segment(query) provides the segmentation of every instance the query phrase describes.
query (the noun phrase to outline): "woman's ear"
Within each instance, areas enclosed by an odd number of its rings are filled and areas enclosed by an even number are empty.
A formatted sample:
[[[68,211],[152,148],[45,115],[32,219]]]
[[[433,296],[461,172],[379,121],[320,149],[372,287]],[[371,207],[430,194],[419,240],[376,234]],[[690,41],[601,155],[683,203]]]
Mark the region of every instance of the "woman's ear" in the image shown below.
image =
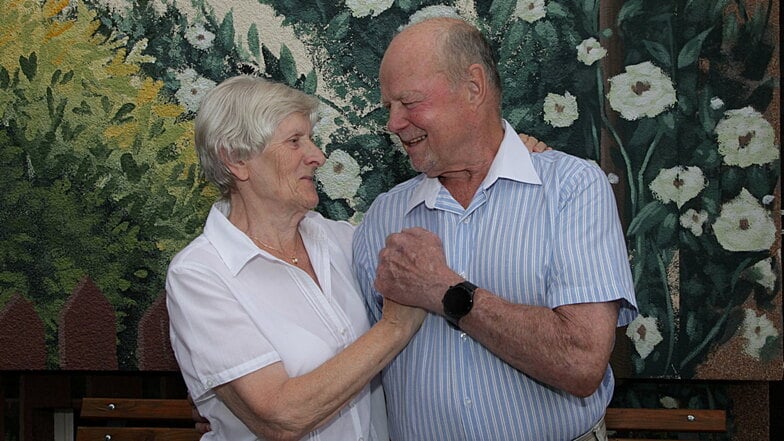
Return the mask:
[[[244,161],[240,160],[235,161],[231,159],[224,149],[220,149],[220,156],[221,160],[228,169],[234,176],[236,180],[240,181],[244,181],[248,179],[249,175],[248,167]]]

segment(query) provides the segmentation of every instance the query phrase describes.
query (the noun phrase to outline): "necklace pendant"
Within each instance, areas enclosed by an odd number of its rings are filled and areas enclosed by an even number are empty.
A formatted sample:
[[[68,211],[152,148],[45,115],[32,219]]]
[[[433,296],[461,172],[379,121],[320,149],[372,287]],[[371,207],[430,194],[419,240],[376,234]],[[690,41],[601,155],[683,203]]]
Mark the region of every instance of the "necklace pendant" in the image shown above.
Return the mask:
[[[298,258],[296,257],[291,257],[291,259],[290,259],[292,263],[292,264],[297,265],[298,265]]]

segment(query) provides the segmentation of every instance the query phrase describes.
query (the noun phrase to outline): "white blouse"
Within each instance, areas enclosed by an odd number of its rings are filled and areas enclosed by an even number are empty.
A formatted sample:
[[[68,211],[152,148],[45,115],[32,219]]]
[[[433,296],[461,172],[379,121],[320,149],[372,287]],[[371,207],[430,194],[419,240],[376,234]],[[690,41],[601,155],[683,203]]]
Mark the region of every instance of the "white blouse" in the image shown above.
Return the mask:
[[[299,228],[321,289],[306,272],[260,249],[227,219],[229,203],[221,200],[212,207],[201,235],[175,256],[169,267],[166,284],[172,346],[187,386],[201,414],[210,420],[212,430],[202,440],[256,440],[255,436],[215,395],[211,388],[224,384],[281,360],[289,376],[294,377],[308,373],[334,356],[368,330],[370,323],[351,268],[353,226],[346,222],[331,221],[314,212],[307,213]],[[387,440],[386,417],[382,392],[379,387],[367,387],[331,421],[303,439],[324,441],[369,440]],[[371,400],[375,417],[371,424]]]

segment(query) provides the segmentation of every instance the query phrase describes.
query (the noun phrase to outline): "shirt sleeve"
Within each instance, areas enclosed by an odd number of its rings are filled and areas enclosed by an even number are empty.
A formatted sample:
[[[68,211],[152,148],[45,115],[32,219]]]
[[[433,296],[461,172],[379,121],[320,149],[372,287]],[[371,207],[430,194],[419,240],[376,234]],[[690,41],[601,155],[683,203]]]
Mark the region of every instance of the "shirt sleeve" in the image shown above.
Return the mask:
[[[625,325],[634,317],[636,305],[627,249],[619,218],[614,195],[603,171],[595,166],[588,164],[565,181],[561,188],[560,205],[555,230],[552,277],[548,288],[550,308],[566,304],[623,300],[618,326]]]
[[[170,331],[173,350],[193,398],[198,398],[214,387],[228,382],[280,360],[279,356],[271,344],[253,323],[246,311],[231,293],[228,285],[219,274],[204,265],[189,265],[181,264],[170,267],[167,277],[167,305],[170,318]]]

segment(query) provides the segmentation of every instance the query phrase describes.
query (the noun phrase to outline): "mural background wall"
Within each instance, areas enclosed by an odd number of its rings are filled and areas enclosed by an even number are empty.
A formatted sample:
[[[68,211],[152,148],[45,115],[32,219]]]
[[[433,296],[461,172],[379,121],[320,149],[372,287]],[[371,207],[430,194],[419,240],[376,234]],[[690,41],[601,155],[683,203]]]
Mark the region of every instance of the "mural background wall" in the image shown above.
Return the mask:
[[[201,182],[191,140],[193,116],[204,93],[226,77],[241,73],[266,76],[319,96],[325,109],[315,134],[329,159],[318,175],[322,199],[317,209],[329,217],[359,222],[374,197],[412,174],[402,150],[384,130],[385,111],[379,104],[377,69],[383,50],[396,29],[415,17],[456,13],[481,26],[497,49],[504,90],[504,116],[520,131],[533,134],[554,147],[599,163],[613,183],[626,232],[641,314],[618,339],[621,376],[639,378],[772,380],[782,378],[782,300],[781,289],[779,3],[775,1],[709,0],[549,0],[443,1],[395,0],[299,1],[286,0],[66,1],[0,0],[0,232],[0,309],[17,295],[30,302],[46,327],[48,369],[59,369],[57,325],[60,311],[76,285],[87,275],[115,307],[119,369],[136,370],[136,326],[142,314],[162,292],[165,269],[172,255],[198,234],[217,191]],[[707,395],[691,390],[681,400]]]

